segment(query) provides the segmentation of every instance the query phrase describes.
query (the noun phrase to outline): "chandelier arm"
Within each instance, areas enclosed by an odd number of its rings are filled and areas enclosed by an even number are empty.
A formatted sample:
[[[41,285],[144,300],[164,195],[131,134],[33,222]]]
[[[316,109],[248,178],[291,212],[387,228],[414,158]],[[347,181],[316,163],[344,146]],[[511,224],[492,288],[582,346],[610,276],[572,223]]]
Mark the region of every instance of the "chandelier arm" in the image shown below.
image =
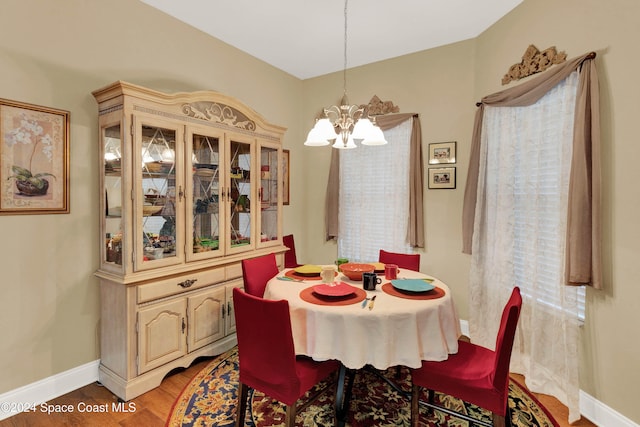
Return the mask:
[[[325,117],[329,119],[334,126],[336,122],[340,120],[341,114],[340,108],[338,106],[334,105],[323,109]]]

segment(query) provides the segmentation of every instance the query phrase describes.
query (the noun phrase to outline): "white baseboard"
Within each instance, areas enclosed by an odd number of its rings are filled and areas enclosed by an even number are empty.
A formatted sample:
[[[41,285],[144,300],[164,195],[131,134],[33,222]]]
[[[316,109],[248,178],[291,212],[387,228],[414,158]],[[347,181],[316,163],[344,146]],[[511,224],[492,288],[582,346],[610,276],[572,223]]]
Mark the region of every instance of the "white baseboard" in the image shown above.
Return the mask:
[[[51,400],[87,385],[98,380],[98,370],[100,361],[96,360],[80,366],[38,381],[0,395],[0,420],[5,419],[24,411],[35,408],[42,403],[47,402]]]
[[[580,390],[580,413],[595,424],[599,426],[607,427],[611,426],[620,427],[640,427],[640,425],[634,422],[618,412],[599,401],[584,391]]]
[[[0,420],[8,418],[23,410],[51,400],[98,380],[99,359],[53,376],[16,389],[0,395]],[[582,415],[597,425],[605,427],[611,426],[622,427],[640,427],[639,425],[581,390],[580,395],[580,411]],[[461,332],[468,337],[468,321],[461,320]]]

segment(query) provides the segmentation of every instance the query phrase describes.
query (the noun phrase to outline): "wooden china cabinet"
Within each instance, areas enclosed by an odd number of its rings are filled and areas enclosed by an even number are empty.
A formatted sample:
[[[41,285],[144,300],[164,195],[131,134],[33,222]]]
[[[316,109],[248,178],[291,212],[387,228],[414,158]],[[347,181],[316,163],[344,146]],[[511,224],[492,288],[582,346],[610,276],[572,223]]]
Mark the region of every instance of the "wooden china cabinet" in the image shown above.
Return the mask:
[[[285,129],[268,123],[256,112],[233,98],[212,91],[166,94],[119,81],[93,92],[99,108],[100,234],[100,269],[96,272],[101,288],[101,348],[100,381],[122,400],[129,400],[159,385],[166,374],[174,368],[188,366],[196,357],[220,354],[236,345],[234,318],[231,296],[233,287],[242,287],[241,260],[275,252],[281,267],[285,248],[282,244],[282,140]]]

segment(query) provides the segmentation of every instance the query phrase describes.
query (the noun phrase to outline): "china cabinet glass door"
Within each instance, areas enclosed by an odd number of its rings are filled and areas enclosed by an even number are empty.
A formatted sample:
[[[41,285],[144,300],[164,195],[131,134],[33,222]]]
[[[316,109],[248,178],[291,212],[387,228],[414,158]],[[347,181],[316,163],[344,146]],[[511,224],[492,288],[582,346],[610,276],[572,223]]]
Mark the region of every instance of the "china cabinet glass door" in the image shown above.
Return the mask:
[[[223,159],[224,134],[205,129],[189,128],[187,132],[187,147],[186,156],[192,160],[186,162],[192,167],[187,172],[187,190],[186,194],[187,206],[187,260],[195,260],[223,255],[223,249],[220,244],[220,234],[224,227],[224,212],[221,207],[224,201],[221,193],[224,185],[222,178],[224,171],[222,159]]]
[[[267,246],[278,244],[279,231],[278,227],[280,214],[278,200],[281,196],[280,173],[280,162],[281,152],[276,145],[270,145],[263,142],[260,146],[260,151],[258,159],[259,163],[260,175],[258,191],[259,209],[258,221],[260,241],[259,246]]]
[[[252,191],[255,174],[252,170],[252,154],[254,143],[252,139],[242,140],[234,136],[229,140],[228,181],[226,197],[228,218],[227,230],[229,234],[227,253],[241,252],[253,249],[253,233],[254,223],[253,214],[255,202]]]
[[[134,117],[135,131],[134,139],[136,143],[133,155],[134,163],[134,216],[135,268],[139,270],[180,263],[184,260],[183,234],[177,231],[183,227],[182,206],[184,195],[184,189],[182,179],[182,145],[176,141],[183,141],[182,134],[183,126],[153,118]]]
[[[122,271],[123,267],[124,240],[122,216],[123,206],[123,163],[122,127],[119,120],[113,123],[108,124],[101,129],[101,138],[102,146],[101,151],[103,164],[102,168],[103,174],[104,199],[101,205],[101,209],[104,214],[101,230],[104,232],[105,242],[101,253],[102,267],[109,270]]]

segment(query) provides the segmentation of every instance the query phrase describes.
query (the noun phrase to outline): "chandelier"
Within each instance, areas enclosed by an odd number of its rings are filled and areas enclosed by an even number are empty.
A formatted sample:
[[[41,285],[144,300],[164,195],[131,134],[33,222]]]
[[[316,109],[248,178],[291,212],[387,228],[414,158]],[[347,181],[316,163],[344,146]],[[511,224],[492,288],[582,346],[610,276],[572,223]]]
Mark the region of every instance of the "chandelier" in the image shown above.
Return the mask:
[[[342,149],[356,148],[356,141],[364,145],[382,145],[387,143],[381,130],[375,123],[375,118],[369,117],[366,106],[350,105],[347,96],[346,81],[347,59],[347,6],[348,0],[345,0],[344,11],[344,43],[343,96],[339,106],[335,105],[323,109],[323,116],[317,120],[314,126],[309,132],[303,145],[312,146],[323,146],[328,145],[333,141],[333,148]]]

